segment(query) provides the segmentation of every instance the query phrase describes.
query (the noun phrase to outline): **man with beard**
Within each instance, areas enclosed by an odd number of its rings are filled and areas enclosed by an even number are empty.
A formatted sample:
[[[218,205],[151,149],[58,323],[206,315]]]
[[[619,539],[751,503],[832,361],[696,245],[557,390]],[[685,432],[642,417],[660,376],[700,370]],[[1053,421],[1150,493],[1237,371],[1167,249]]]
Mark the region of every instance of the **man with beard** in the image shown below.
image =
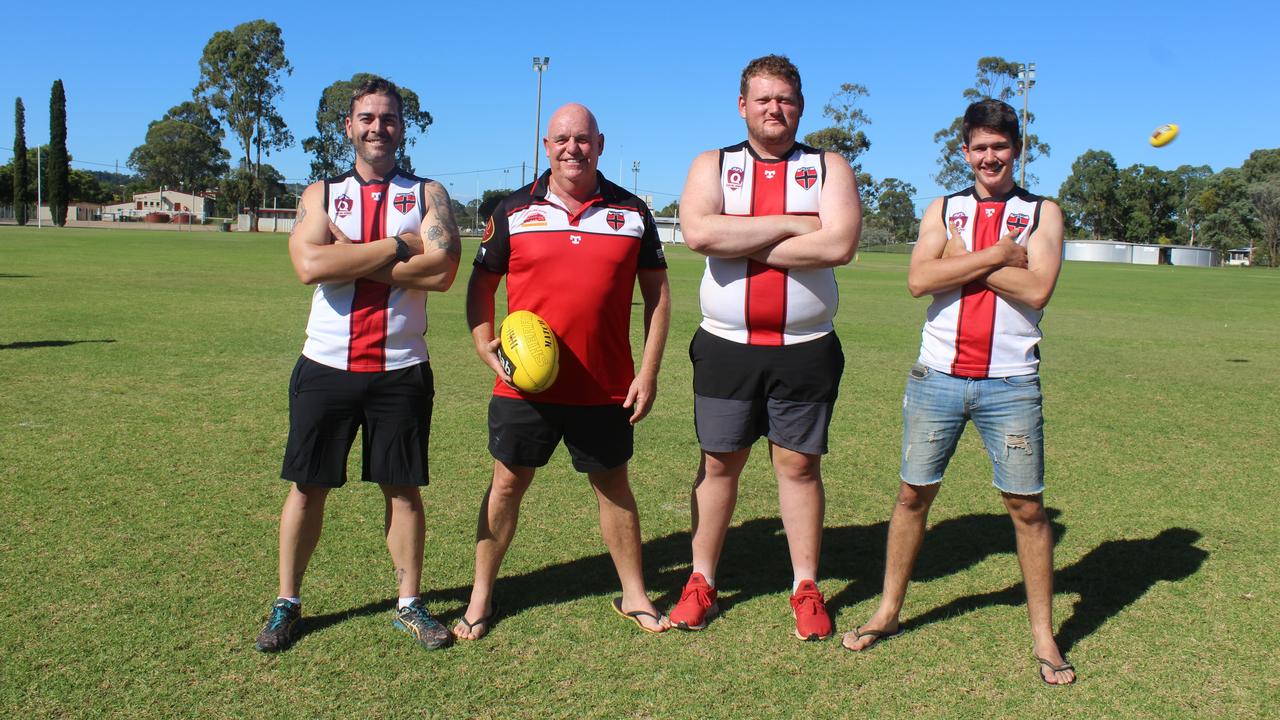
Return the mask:
[[[737,498],[739,476],[757,439],[767,436],[793,572],[791,604],[797,638],[816,641],[831,635],[833,626],[816,582],[824,516],[821,456],[828,451],[828,431],[844,365],[844,356],[832,323],[839,301],[833,268],[852,261],[861,233],[861,207],[854,173],[844,157],[795,142],[804,105],[799,71],[786,57],[771,55],[752,60],[742,72],[737,110],[746,123],[746,141],[700,154],[691,165],[680,208],[687,247],[708,257],[700,292],[703,320],[692,341],[695,426],[702,453],[692,493],[692,572],[669,619],[680,630],[700,630],[718,613],[716,570]]]
[[[279,593],[256,643],[261,651],[287,650],[301,631],[300,585],[309,560],[319,540],[327,494],[346,482],[347,457],[357,430],[362,432],[363,480],[377,483],[385,497],[385,537],[394,567],[399,598],[392,622],[426,648],[443,647],[451,640],[448,631],[430,615],[419,597],[425,530],[420,487],[428,483],[428,443],[434,390],[426,342],[426,292],[448,290],[456,274],[461,248],[448,194],[439,183],[409,175],[396,166],[396,156],[404,137],[401,96],[394,84],[375,76],[354,89],[345,129],[355,149],[355,168],[338,177],[314,183],[305,190],[288,247],[296,273],[304,284],[315,285],[306,341],[289,383],[290,428],[281,477],[293,483],[283,506],[279,531]]]

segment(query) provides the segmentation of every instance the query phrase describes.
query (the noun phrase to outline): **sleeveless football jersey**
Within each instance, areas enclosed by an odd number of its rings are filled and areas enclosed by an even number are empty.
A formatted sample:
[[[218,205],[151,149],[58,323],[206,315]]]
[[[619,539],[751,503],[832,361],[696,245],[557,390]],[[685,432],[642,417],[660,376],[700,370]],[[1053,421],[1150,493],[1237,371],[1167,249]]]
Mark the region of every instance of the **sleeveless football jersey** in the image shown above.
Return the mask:
[[[961,377],[979,378],[1024,375],[1036,372],[1039,364],[1038,343],[1042,336],[1038,326],[1043,313],[1023,304],[1000,297],[979,280],[957,289],[935,295],[924,324],[919,361],[932,369]],[[967,248],[973,252],[995,244],[1010,230],[1020,230],[1016,243],[1024,246],[1038,224],[1042,198],[1016,187],[1006,196],[979,200],[974,187],[945,197],[942,209],[942,219],[949,228],[953,222],[958,225]]]
[[[303,355],[316,362],[338,369],[361,372],[374,372],[404,368],[427,361],[425,291],[399,288],[363,278],[350,282],[318,283],[314,292]],[[396,169],[387,180],[364,180],[353,171],[326,181],[324,203],[328,217],[355,243],[385,238],[404,232],[419,232],[423,215],[425,181]]]
[[[701,327],[712,334],[738,343],[771,346],[789,345],[812,340],[829,333],[838,304],[838,290],[832,268],[780,269],[746,258],[708,258],[700,290],[701,309],[704,317]],[[797,143],[787,157],[771,161],[758,157],[746,141],[720,150],[720,172],[725,216],[761,216],[785,214],[818,215],[820,197],[825,175],[823,152]]]

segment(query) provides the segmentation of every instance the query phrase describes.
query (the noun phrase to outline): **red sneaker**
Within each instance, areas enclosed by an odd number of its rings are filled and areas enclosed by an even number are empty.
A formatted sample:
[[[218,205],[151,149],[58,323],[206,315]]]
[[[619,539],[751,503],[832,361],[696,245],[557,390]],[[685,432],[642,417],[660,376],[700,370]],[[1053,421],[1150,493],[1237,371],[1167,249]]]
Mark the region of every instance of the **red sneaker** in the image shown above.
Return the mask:
[[[701,573],[693,572],[682,591],[680,599],[669,615],[670,622],[680,630],[697,631],[705,628],[708,621],[718,615],[718,606],[716,602],[717,591],[708,584]]]
[[[802,580],[790,600],[796,622],[795,634],[798,639],[813,641],[827,638],[833,634],[833,624],[826,610],[823,596],[813,580]]]

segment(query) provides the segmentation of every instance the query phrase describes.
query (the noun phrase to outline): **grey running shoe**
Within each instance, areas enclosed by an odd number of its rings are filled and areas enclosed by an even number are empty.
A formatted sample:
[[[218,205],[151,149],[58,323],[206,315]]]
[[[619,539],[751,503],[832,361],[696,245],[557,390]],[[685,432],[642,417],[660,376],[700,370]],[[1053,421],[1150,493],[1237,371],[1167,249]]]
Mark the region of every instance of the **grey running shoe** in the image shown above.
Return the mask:
[[[420,599],[415,599],[412,603],[396,611],[393,620],[393,626],[414,636],[415,640],[424,647],[430,649],[442,648],[450,644],[453,636],[442,624],[432,617]]]
[[[288,649],[298,637],[302,626],[301,606],[290,602],[282,598],[278,598],[272,605],[268,620],[256,639],[257,650],[264,652],[278,652]]]

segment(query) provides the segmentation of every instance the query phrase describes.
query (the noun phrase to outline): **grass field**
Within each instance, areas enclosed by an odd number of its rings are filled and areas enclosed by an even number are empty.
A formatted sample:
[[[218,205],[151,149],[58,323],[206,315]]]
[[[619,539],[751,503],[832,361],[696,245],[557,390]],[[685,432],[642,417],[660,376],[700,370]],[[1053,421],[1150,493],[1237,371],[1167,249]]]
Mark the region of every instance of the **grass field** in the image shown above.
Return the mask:
[[[790,635],[790,574],[773,484],[759,446],[743,478],[741,500],[718,577],[726,613],[701,634],[644,635],[609,610],[617,583],[599,537],[591,491],[560,450],[535,481],[497,590],[503,613],[486,640],[424,653],[389,626],[394,583],[382,539],[382,495],[357,482],[332,495],[323,538],[303,589],[310,631],[285,655],[259,655],[251,645],[275,589],[275,534],[285,484],[277,479],[286,431],[286,381],[301,346],[311,292],[292,277],[283,236],[4,228],[0,238],[0,717],[1096,717],[1101,718],[1262,717],[1280,714],[1276,659],[1280,484],[1276,399],[1280,365],[1280,272],[1068,263],[1042,326],[1049,500],[1058,536],[1055,623],[1081,677],[1070,689],[1048,689],[1037,682],[1009,528],[974,431],[967,432],[938,502],[906,609],[908,635],[867,655],[843,652],[836,641],[800,643]],[[897,481],[901,395],[906,371],[916,354],[925,304],[905,291],[906,256],[866,252],[854,266],[838,270],[843,298],[837,324],[848,362],[825,468],[828,504],[821,585],[843,630],[868,617],[879,593],[886,523]],[[463,316],[465,269],[453,291],[431,298],[429,340],[437,382],[425,580],[430,606],[451,625],[464,606],[470,584],[475,513],[491,472],[484,417],[491,376],[472,351]],[[655,410],[639,429],[632,475],[642,514],[648,582],[661,608],[670,606],[688,570],[688,491],[697,459],[686,346],[698,321],[699,257],[672,247],[673,325]]]

